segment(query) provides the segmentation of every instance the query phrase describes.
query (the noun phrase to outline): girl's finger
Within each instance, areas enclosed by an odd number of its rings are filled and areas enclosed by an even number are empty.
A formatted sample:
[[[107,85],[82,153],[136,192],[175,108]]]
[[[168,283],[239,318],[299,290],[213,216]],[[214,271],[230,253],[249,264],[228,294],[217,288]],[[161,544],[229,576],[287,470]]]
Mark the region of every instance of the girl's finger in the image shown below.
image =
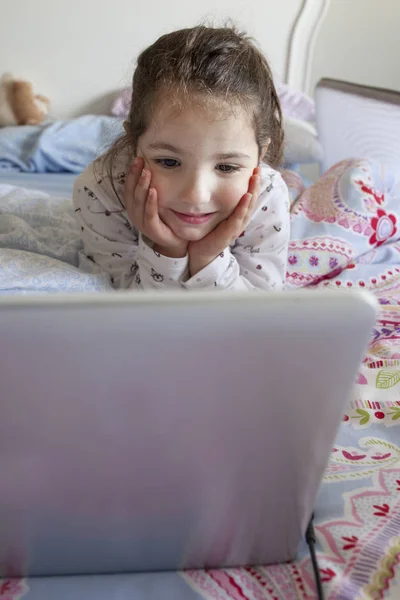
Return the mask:
[[[226,241],[229,243],[237,239],[237,238],[243,230],[243,224],[248,212],[248,208],[252,198],[252,194],[246,193],[241,199],[238,204],[231,216],[224,222],[225,230]]]
[[[145,229],[148,234],[148,237],[157,243],[163,245],[172,240],[176,237],[169,228],[162,220],[159,215],[157,190],[153,187],[150,187],[145,207],[145,216],[144,214]]]
[[[253,195],[248,192],[242,197],[232,215],[236,221],[242,221],[246,218],[250,205],[253,200]]]
[[[259,190],[261,182],[261,170],[258,166],[253,172],[253,175],[250,177],[249,184],[248,192],[254,195],[258,192],[259,194]]]
[[[150,187],[148,193],[147,198],[144,209],[144,219],[146,226],[158,224],[159,220],[158,205],[157,192],[154,187]]]
[[[154,187],[150,187],[145,205],[144,220],[144,226],[145,230],[148,234],[148,237],[157,243],[166,243],[162,238],[165,233],[166,226],[165,225],[160,218],[159,213],[157,191]]]
[[[261,182],[261,172],[260,168],[256,168],[254,174],[250,179],[249,186],[249,191],[252,195],[251,201],[249,205],[247,215],[244,222],[244,227],[248,227],[247,226],[250,220],[254,211],[256,204],[260,194]]]
[[[144,214],[145,207],[147,200],[151,177],[151,173],[148,169],[144,168],[140,174],[137,185],[135,191],[135,202],[136,206],[141,213]]]
[[[125,209],[130,210],[133,204],[134,200],[134,194],[139,178],[142,167],[142,160],[139,157],[135,158],[130,167],[125,180],[124,191]]]

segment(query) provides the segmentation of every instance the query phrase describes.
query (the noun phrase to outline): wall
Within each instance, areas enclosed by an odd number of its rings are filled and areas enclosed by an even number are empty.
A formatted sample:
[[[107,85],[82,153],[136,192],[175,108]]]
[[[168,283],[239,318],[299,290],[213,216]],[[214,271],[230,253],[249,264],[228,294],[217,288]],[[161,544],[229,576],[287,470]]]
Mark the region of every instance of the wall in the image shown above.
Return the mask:
[[[329,77],[363,84],[400,90],[400,0],[330,0],[329,8],[319,31],[315,46],[311,71],[311,90],[321,77]]]
[[[88,112],[99,112],[108,108],[115,90],[129,83],[136,54],[161,34],[174,29],[193,25],[208,15],[221,19],[230,16],[236,20],[258,39],[263,50],[267,53],[277,75],[283,78],[290,33],[294,20],[304,0],[218,0],[218,10],[215,9],[215,0],[201,0],[195,3],[190,0],[35,0],[1,0],[0,37],[0,73],[11,71],[14,75],[33,81],[37,90],[51,98],[53,115],[62,118]]]

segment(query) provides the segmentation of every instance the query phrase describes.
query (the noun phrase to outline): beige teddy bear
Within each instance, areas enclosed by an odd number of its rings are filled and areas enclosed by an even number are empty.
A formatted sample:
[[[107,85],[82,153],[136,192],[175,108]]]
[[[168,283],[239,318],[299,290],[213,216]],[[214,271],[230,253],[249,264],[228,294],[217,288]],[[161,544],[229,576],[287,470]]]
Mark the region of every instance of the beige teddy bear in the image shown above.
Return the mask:
[[[15,125],[38,125],[48,117],[50,101],[44,96],[34,94],[33,87],[30,82],[21,80],[16,80],[9,74],[4,74],[0,80],[0,127]]]

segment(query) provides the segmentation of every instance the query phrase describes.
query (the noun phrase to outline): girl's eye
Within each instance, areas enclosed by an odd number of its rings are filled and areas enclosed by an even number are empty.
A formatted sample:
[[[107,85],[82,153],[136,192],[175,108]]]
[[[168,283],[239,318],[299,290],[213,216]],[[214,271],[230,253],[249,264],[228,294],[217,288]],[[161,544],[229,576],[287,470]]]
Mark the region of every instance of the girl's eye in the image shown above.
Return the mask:
[[[221,165],[217,165],[217,169],[223,173],[231,173],[236,172],[240,170],[240,167],[234,166],[235,165],[223,164],[219,164]]]
[[[170,169],[176,168],[176,167],[180,165],[179,161],[175,160],[177,159],[172,159],[168,158],[166,159],[156,159],[156,163],[159,164],[165,168]]]

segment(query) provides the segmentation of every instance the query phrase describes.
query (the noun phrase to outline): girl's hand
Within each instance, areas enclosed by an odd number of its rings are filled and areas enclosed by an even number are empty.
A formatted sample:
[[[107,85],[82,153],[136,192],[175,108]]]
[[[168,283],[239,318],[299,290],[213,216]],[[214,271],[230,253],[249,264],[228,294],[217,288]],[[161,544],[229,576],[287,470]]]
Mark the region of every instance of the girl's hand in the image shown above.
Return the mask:
[[[190,273],[192,277],[198,272],[209,264],[231,244],[237,239],[247,226],[253,213],[255,205],[260,193],[261,177],[261,171],[258,166],[250,177],[248,191],[241,199],[233,212],[228,219],[221,222],[216,228],[203,238],[195,242],[189,242],[189,263]]]
[[[154,251],[172,258],[178,258],[186,256],[188,242],[177,237],[174,233],[159,217],[157,192],[155,188],[150,186],[151,180],[151,174],[148,168],[144,168],[144,160],[140,157],[135,158],[127,175],[124,188],[124,192],[125,206],[130,220],[137,230],[154,243]]]

